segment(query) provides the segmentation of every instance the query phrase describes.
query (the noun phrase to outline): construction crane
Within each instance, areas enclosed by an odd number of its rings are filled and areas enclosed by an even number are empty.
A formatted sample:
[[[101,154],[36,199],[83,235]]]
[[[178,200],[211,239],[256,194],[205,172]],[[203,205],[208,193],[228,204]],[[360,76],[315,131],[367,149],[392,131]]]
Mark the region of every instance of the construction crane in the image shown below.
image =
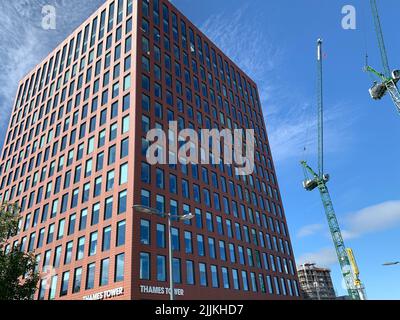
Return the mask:
[[[368,65],[368,54],[367,58],[365,70],[373,74],[379,78],[380,82],[375,81],[373,85],[369,90],[370,95],[372,99],[377,100],[381,100],[388,91],[396,107],[398,112],[400,113],[400,95],[399,91],[397,87],[397,83],[400,79],[400,70],[395,70],[391,72],[390,70],[387,53],[385,45],[381,23],[378,9],[377,5],[376,0],[370,0],[371,7],[374,20],[375,29],[377,34],[378,43],[380,51],[381,58],[383,66],[383,72],[379,72],[372,67]]]
[[[363,286],[359,278],[359,272],[352,250],[346,248],[336,216],[328,189],[326,185],[329,180],[329,175],[324,173],[324,156],[323,133],[323,77],[322,54],[322,40],[318,39],[317,45],[318,87],[318,174],[308,165],[306,161],[300,161],[304,171],[305,179],[302,186],[309,192],[317,188],[319,189],[329,226],[343,276],[349,296],[354,300],[365,300],[365,295]]]

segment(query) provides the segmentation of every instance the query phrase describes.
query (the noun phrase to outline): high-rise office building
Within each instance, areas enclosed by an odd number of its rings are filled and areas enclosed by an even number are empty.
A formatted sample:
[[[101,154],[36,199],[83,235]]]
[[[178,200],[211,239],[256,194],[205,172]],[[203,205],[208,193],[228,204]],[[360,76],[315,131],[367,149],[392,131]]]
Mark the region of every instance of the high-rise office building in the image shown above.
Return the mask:
[[[307,263],[298,267],[298,276],[303,297],[309,300],[336,300],[336,295],[331,277],[331,270],[324,268],[318,267],[312,263]]]
[[[173,271],[177,299],[299,299],[299,291],[295,263],[256,84],[170,3],[164,0],[109,0],[103,5],[39,64],[21,80],[8,129],[0,165],[0,197],[2,201],[18,202],[21,207],[20,233],[10,241],[12,245],[27,251],[34,251],[42,276],[35,299],[168,299],[168,236],[166,219],[156,215],[147,215],[134,210],[134,205],[141,204],[172,214],[183,215],[190,212],[196,217],[190,221],[172,221]],[[203,128],[252,128],[255,132],[255,167],[252,175],[240,176],[232,165],[172,164],[149,165],[145,150],[150,146],[145,134],[152,128],[168,129],[169,121],[177,121],[178,129],[191,128],[197,131]],[[171,151],[168,155],[172,159],[178,156]]]

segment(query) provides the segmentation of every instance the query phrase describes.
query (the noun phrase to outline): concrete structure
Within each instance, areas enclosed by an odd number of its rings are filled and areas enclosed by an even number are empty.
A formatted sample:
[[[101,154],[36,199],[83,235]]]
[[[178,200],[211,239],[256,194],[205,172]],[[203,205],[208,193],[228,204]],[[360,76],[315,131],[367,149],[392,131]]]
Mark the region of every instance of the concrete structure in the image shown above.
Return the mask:
[[[173,222],[174,274],[177,299],[299,299],[299,293],[295,263],[256,84],[246,75],[168,1],[126,0],[109,0],[91,16],[20,82],[0,163],[0,198],[4,201],[19,202],[22,208],[21,230],[12,244],[36,253],[42,277],[36,299],[168,299],[166,220],[160,217],[141,214],[133,210],[134,204],[143,204],[174,214],[193,213],[196,218],[189,222]],[[254,128],[256,135],[256,169],[251,176],[236,177],[234,168],[221,165],[148,165],[145,155],[147,146],[146,133],[150,128],[166,128],[172,119],[184,128]]]
[[[329,269],[317,267],[316,265],[311,263],[307,263],[302,265],[297,268],[298,274],[301,290],[305,299],[312,300],[335,300],[336,296],[331,277]]]

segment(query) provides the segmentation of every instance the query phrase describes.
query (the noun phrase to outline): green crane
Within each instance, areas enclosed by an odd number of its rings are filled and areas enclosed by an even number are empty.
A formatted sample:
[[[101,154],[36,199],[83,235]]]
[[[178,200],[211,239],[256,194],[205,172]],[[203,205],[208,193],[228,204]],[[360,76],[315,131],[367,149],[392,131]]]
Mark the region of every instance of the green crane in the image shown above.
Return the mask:
[[[323,78],[322,55],[322,40],[318,39],[317,63],[318,69],[318,174],[308,165],[306,161],[300,161],[304,171],[305,179],[303,186],[307,191],[311,191],[317,188],[319,189],[330,231],[334,244],[340,265],[342,274],[350,297],[354,300],[364,300],[365,296],[363,287],[358,277],[359,273],[354,257],[351,250],[346,248],[336,216],[328,189],[326,185],[329,180],[329,175],[324,173],[323,140]]]
[[[387,53],[385,45],[381,23],[378,9],[377,5],[376,0],[370,0],[371,7],[374,20],[375,29],[377,34],[377,38],[383,67],[383,73],[379,72],[372,67],[368,65],[368,55],[365,70],[373,74],[379,78],[380,82],[375,81],[373,85],[369,90],[372,99],[377,100],[381,100],[388,91],[396,107],[398,112],[400,113],[400,95],[399,91],[397,87],[397,83],[400,79],[400,70],[395,70],[391,73],[390,70]]]

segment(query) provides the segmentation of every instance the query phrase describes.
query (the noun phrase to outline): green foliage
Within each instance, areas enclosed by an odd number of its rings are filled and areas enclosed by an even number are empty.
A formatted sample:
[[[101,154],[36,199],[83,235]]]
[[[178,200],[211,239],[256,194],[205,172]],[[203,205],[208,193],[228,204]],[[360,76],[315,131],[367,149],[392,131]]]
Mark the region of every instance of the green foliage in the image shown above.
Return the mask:
[[[35,269],[37,264],[34,254],[19,251],[18,248],[12,248],[12,244],[9,243],[9,238],[16,235],[18,231],[18,223],[20,218],[18,205],[12,204],[2,204],[0,207],[0,300],[26,300],[31,299],[37,288],[37,284],[39,280],[39,276]]]

